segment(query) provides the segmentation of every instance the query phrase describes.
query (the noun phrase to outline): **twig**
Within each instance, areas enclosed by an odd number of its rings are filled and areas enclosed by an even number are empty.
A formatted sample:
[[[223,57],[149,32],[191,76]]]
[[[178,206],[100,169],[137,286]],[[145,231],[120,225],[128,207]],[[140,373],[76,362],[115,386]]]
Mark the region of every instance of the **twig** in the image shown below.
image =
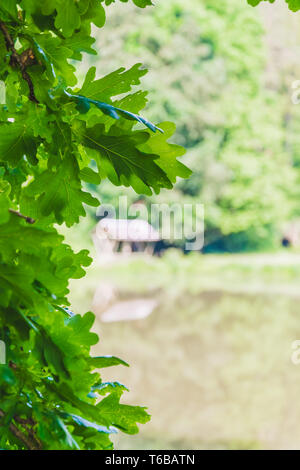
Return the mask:
[[[28,424],[29,425],[33,426],[35,424],[33,420],[31,419],[33,418],[29,418],[25,419],[20,417],[16,415],[15,414],[14,419],[15,421],[20,424],[25,426],[25,428]]]
[[[41,448],[40,444],[36,439],[34,436],[29,437],[22,433],[22,431],[16,426],[11,422],[9,425],[9,429],[15,437],[21,441],[29,450],[38,450]],[[0,417],[5,417],[5,413],[0,409]]]
[[[22,425],[28,433],[30,437],[33,441],[38,449],[42,447],[41,443],[37,438],[35,434],[36,434],[36,432],[33,428],[33,427],[35,424],[34,420],[31,418],[24,419],[16,415],[14,415],[14,420],[18,423]]]
[[[21,71],[23,79],[27,82],[29,89],[29,99],[37,104],[39,102],[35,96],[33,83],[29,75],[26,70],[26,64],[21,56],[17,52],[15,48],[13,39],[7,29],[6,25],[2,22],[0,22],[0,29],[2,32],[5,39],[7,51],[11,51],[11,60],[13,65],[18,65]]]
[[[26,222],[30,224],[34,224],[36,222],[35,219],[32,218],[24,215],[17,211],[12,209],[9,209],[9,213],[10,212],[15,215],[19,217],[24,219]]]

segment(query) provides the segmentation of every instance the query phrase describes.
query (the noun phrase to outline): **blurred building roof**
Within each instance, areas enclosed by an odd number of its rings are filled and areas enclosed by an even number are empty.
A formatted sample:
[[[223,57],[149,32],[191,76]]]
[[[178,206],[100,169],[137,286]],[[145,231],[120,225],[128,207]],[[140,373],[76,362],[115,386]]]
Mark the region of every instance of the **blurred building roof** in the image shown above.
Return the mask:
[[[158,231],[151,226],[147,221],[140,219],[121,219],[105,218],[98,222],[96,229],[97,235],[101,238],[107,238],[113,240],[121,241],[142,242],[148,242],[161,240]]]

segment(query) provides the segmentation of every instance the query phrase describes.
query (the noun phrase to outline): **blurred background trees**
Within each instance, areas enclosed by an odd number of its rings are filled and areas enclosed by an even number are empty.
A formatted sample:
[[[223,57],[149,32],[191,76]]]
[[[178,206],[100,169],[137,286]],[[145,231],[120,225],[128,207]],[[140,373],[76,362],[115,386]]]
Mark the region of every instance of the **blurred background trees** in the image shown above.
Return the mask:
[[[147,202],[199,202],[205,205],[205,251],[236,251],[264,249],[280,245],[284,223],[299,215],[294,204],[299,190],[299,119],[294,116],[300,113],[290,103],[291,92],[287,89],[292,83],[285,83],[288,75],[284,73],[292,64],[281,64],[281,74],[272,74],[279,53],[275,57],[270,53],[273,39],[267,40],[262,13],[236,0],[225,0],[219,3],[212,0],[184,1],[175,0],[171,2],[158,1],[155,8],[141,12],[133,6],[111,5],[107,23],[108,33],[99,33],[97,42],[100,58],[99,71],[105,73],[117,67],[122,49],[122,60],[129,66],[139,60],[150,70],[143,80],[150,94],[147,116],[154,120],[173,120],[178,124],[175,141],[188,149],[183,161],[191,167],[194,175],[186,181],[179,181],[174,192],[163,191],[159,196],[147,198]],[[100,187],[101,200],[107,202],[115,201],[119,193],[104,181]],[[139,199],[132,191],[125,190],[132,201]],[[277,27],[272,34],[276,38]],[[124,195],[124,187],[119,191]]]

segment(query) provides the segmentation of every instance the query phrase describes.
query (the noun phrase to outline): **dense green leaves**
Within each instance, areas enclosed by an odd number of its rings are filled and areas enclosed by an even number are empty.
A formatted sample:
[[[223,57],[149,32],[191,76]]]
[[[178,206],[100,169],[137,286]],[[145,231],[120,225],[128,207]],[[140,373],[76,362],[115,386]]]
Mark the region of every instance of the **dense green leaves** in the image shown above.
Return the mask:
[[[152,5],[152,1],[150,0],[133,0],[134,4],[139,7],[143,8],[147,6]],[[117,0],[105,0],[105,4],[108,5],[109,5]],[[125,3],[129,1],[127,0],[119,0]]]
[[[300,10],[300,0],[285,0],[291,10],[295,12],[299,10]],[[247,0],[250,5],[255,6],[256,6],[263,1],[267,1],[274,4],[275,0]]]
[[[90,350],[99,340],[92,330],[95,317],[90,311],[84,315],[73,314],[68,301],[69,278],[81,278],[85,273],[84,269],[91,261],[86,250],[75,254],[55,228],[57,224],[74,225],[85,215],[86,206],[94,207],[100,203],[85,187],[84,182],[98,184],[107,177],[117,185],[124,184],[132,187],[139,193],[150,194],[164,187],[171,188],[177,177],[189,176],[189,170],[175,159],[183,154],[183,149],[167,142],[175,130],[169,122],[158,127],[139,114],[146,104],[146,93],[134,90],[147,71],[139,63],[129,69],[120,68],[101,78],[96,78],[96,69],[90,68],[80,89],[74,89],[77,79],[74,61],[80,61],[83,53],[95,54],[90,26],[103,27],[106,16],[105,8],[114,1],[84,0],[9,0],[0,4],[0,47],[1,63],[0,80],[4,83],[6,102],[0,106],[0,339],[6,342],[7,363],[0,366],[0,447],[8,449],[112,449],[110,435],[118,430],[131,434],[138,431],[138,423],[146,423],[150,418],[144,408],[123,405],[120,400],[127,387],[115,382],[102,382],[98,369],[128,363],[114,356],[91,357]],[[135,5],[143,8],[151,4],[151,0],[133,0]]]

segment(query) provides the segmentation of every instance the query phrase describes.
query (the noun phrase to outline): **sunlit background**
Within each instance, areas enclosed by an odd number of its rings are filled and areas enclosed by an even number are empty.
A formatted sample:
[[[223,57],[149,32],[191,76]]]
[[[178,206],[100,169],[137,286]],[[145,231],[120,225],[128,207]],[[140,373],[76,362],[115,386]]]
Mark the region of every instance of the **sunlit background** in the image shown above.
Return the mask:
[[[89,248],[94,260],[86,279],[72,282],[70,299],[74,312],[93,310],[96,315],[96,330],[101,340],[94,353],[118,355],[130,364],[130,368],[120,366],[104,370],[103,379],[118,380],[130,389],[125,398],[128,403],[146,405],[153,418],[136,436],[118,435],[117,447],[123,449],[300,449],[300,367],[291,362],[292,344],[300,336],[300,105],[291,103],[297,98],[297,82],[300,78],[300,15],[289,13],[283,1],[253,9],[243,0],[160,0],[155,7],[142,10],[118,3],[108,7],[107,27],[98,33],[95,45],[100,58],[86,58],[83,76],[89,66],[96,65],[98,77],[121,67],[140,62],[150,71],[142,80],[142,88],[149,90],[148,103],[144,114],[156,122],[171,120],[177,123],[177,132],[173,141],[186,147],[188,153],[181,159],[194,171],[190,179],[178,181],[175,189],[148,198],[123,187],[115,189],[108,181],[90,187],[103,203],[113,204],[117,209],[119,195],[127,195],[131,203],[138,202],[148,207],[152,202],[205,204],[205,243],[201,252],[186,253],[184,240],[134,244],[124,240],[116,240],[109,231],[107,249],[95,244],[95,228],[99,220],[93,211],[75,229],[63,231],[77,249]]]

